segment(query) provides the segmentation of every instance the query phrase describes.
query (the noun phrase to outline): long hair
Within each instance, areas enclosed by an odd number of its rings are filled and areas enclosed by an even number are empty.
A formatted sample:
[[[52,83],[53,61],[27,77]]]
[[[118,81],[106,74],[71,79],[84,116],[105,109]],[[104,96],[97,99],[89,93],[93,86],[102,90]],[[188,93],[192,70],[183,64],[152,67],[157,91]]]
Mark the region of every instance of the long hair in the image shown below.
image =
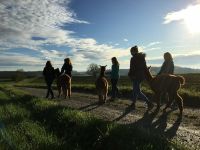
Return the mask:
[[[72,65],[70,58],[65,58],[64,61],[66,64],[71,65]]]
[[[119,65],[119,63],[116,57],[112,57],[112,59],[111,59],[114,65],[120,66]]]
[[[171,53],[167,52],[165,53],[164,54],[164,59],[167,61],[173,61],[173,59]]]
[[[47,61],[45,67],[47,68],[51,68],[52,66],[51,61]]]

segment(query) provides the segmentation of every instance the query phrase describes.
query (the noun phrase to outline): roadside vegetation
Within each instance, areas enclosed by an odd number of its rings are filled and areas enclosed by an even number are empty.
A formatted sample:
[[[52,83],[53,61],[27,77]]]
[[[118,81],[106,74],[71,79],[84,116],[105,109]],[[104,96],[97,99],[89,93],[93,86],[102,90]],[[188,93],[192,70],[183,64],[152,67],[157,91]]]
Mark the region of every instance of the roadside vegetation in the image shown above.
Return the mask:
[[[180,89],[180,94],[183,98],[184,102],[185,107],[194,107],[199,108],[200,106],[200,90],[199,92],[200,86],[200,74],[185,74],[182,76],[184,76],[186,80],[186,84]],[[95,85],[94,86],[95,81],[95,77],[91,76],[74,76],[72,80],[72,92],[74,91],[78,92],[91,93],[96,94]],[[122,76],[120,79],[118,84],[120,93],[119,95],[121,99],[125,98],[127,99],[131,98],[131,95],[132,87],[130,79],[128,77]],[[29,87],[42,88],[46,88],[46,86],[42,77],[37,77],[39,78],[31,78],[20,81],[15,83],[16,86]],[[151,98],[153,94],[149,87],[147,83],[143,82],[142,89],[147,96]],[[53,88],[56,89],[56,85],[54,83]]]
[[[100,149],[114,149],[119,150],[123,149],[154,150],[158,150],[185,149],[180,144],[171,142],[158,134],[134,125],[122,125],[97,119],[89,113],[79,111],[59,105],[56,101],[46,100],[48,99],[42,99],[31,96],[24,92],[4,84],[0,86],[0,146],[2,150],[7,149],[27,149],[25,150],[34,149],[80,149]]]

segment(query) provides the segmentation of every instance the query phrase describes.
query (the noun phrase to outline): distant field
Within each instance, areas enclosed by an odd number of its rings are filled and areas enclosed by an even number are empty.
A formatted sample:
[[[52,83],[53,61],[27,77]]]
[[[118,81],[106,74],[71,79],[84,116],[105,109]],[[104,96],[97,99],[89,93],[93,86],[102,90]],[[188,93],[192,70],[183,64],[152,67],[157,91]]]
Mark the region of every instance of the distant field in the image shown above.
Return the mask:
[[[185,77],[186,81],[185,85],[181,88],[180,93],[184,100],[184,104],[185,106],[196,107],[200,107],[200,74],[184,74],[183,76]],[[72,79],[72,91],[85,92],[93,93],[96,94],[94,82],[95,84],[95,79],[94,77],[86,76],[74,76]],[[120,92],[120,97],[123,98],[131,98],[132,88],[132,84],[129,78],[125,76],[121,76],[118,85]],[[46,85],[44,81],[43,77],[38,77],[36,78],[30,78],[14,83],[17,86],[36,87],[37,88],[46,88]],[[143,82],[142,87],[142,89],[144,92],[148,97],[152,97],[152,93],[153,94],[148,85],[146,82]],[[54,83],[53,88],[57,89],[56,88],[56,85]],[[108,76],[108,81],[110,82],[109,78]]]

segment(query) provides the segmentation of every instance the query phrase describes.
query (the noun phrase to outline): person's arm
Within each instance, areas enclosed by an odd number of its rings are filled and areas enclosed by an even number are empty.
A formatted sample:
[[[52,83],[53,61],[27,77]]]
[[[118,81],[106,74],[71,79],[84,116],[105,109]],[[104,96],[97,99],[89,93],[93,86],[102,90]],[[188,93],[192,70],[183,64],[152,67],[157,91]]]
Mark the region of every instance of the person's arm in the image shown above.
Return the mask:
[[[44,67],[43,72],[43,76],[47,75],[46,74],[46,69]]]
[[[130,66],[128,74],[128,75],[131,79],[133,74],[134,68],[134,61],[133,56],[130,61]]]
[[[65,64],[64,63],[61,69],[61,74],[64,72],[65,68]]]
[[[162,65],[160,70],[157,75],[159,75],[164,72],[165,68],[165,61]]]
[[[73,68],[73,67],[74,66],[70,65],[69,71],[72,72]]]
[[[170,74],[174,74],[174,65],[173,60],[170,64],[169,74],[170,72]]]

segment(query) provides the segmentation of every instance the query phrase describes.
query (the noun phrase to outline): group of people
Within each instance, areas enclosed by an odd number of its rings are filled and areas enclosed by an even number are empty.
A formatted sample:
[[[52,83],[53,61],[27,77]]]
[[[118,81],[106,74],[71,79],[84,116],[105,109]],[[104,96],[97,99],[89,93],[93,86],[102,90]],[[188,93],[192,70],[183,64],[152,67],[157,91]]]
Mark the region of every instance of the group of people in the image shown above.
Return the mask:
[[[47,85],[47,91],[46,98],[50,97],[48,96],[51,95],[51,99],[55,98],[54,97],[54,94],[52,88],[52,84],[55,78],[55,75],[54,68],[51,63],[51,61],[47,61],[45,66],[43,70],[43,74]],[[72,73],[71,73],[73,68],[70,58],[65,58],[64,61],[64,63],[61,69],[61,74],[64,73],[71,77],[72,77]]]
[[[140,85],[143,80],[145,80],[145,71],[147,68],[145,57],[147,56],[143,53],[139,51],[137,46],[133,46],[130,50],[132,57],[130,61],[130,66],[128,74],[133,84],[132,107],[135,108],[135,103],[138,98],[145,101],[147,104],[148,108],[152,108],[153,106],[152,102],[146,97],[144,93],[143,94],[140,88]],[[111,100],[115,100],[118,93],[118,88],[117,86],[120,75],[119,74],[119,65],[120,65],[116,57],[112,57],[111,59],[112,63],[111,72],[110,71],[111,87]],[[55,77],[54,73],[54,69],[52,66],[50,61],[47,61],[45,68],[44,66],[43,74],[48,88],[46,98],[48,98],[50,93],[51,94],[51,98],[54,98],[54,95],[51,86]],[[174,74],[174,64],[172,56],[169,52],[165,52],[167,53],[164,53],[164,61],[158,74],[156,75],[167,74]],[[73,69],[71,62],[69,58],[65,58],[67,59],[64,59],[64,63],[61,70],[61,73],[65,73],[71,77],[72,67]]]

